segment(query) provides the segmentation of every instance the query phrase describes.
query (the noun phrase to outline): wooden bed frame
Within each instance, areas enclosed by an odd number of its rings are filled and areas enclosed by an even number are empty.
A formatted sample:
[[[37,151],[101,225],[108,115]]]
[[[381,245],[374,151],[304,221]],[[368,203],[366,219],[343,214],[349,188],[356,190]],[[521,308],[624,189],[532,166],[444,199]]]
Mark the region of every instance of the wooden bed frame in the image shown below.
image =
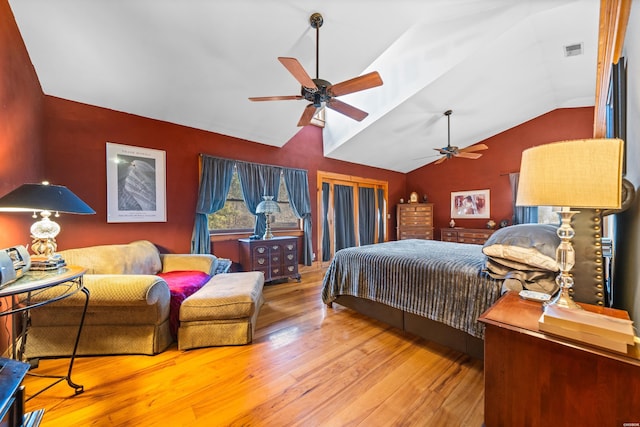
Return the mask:
[[[439,322],[394,308],[384,304],[369,300],[346,295],[342,295],[337,297],[334,303],[347,307],[367,316],[423,338],[443,345],[467,354],[478,359],[483,359],[484,341],[465,332]]]
[[[387,305],[366,299],[345,295],[339,295],[334,302],[354,310],[362,314],[423,338],[467,354],[478,359],[484,359],[484,341],[465,332],[436,321],[391,307]],[[587,209],[581,209],[579,214],[574,217],[573,227],[576,233],[573,244],[576,255],[576,264],[572,272],[575,281],[573,294],[575,301],[598,305],[605,305],[604,274],[604,261],[602,255],[601,237],[602,217],[599,210]]]

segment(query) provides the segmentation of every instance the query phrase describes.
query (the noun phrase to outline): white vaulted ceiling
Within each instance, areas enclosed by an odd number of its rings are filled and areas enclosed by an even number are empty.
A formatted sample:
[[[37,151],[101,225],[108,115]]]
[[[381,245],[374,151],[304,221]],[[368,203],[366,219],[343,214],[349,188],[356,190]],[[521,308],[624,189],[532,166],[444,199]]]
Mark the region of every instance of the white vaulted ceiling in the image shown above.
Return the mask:
[[[345,96],[339,99],[370,113],[361,123],[327,109],[324,136],[325,156],[405,173],[437,159],[434,149],[447,145],[446,110],[451,109],[451,144],[466,147],[554,109],[595,105],[599,0],[318,0],[8,0],[45,93],[49,95],[281,147],[300,130],[296,125],[307,101],[249,102],[248,96],[299,95],[301,86],[276,58],[280,56],[296,57],[311,77],[315,77],[315,30],[308,25],[311,13],[321,12],[319,77],[334,84],[377,69],[385,85]],[[565,45],[583,44],[583,55],[565,57]]]

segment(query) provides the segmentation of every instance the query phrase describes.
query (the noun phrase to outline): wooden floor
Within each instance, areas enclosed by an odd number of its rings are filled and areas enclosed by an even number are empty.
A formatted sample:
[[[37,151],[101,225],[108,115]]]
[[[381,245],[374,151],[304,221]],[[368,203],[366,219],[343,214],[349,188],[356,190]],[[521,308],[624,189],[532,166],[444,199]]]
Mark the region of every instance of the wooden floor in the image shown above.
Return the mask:
[[[157,356],[118,356],[77,358],[72,379],[85,387],[84,393],[75,396],[66,383],[58,384],[27,402],[27,411],[45,408],[42,426],[400,426],[481,426],[483,422],[483,377],[482,362],[407,334],[335,304],[332,309],[323,305],[320,296],[323,271],[304,272],[302,281],[265,286],[266,303],[259,314],[255,340],[251,345],[179,351],[175,345]],[[35,372],[42,374],[64,373],[68,359],[42,360]],[[25,380],[27,395],[49,384],[48,380],[28,376]]]

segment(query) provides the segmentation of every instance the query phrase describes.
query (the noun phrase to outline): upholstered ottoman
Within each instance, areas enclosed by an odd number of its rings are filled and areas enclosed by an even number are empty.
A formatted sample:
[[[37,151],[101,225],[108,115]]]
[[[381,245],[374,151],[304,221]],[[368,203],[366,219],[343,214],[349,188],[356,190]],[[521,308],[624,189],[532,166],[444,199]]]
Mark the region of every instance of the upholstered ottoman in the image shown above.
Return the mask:
[[[234,345],[243,345],[252,342],[256,321],[260,307],[264,301],[262,292],[264,283],[264,276],[262,272],[238,272],[232,273],[217,274],[199,290],[184,300],[181,305],[179,314],[180,324],[178,331],[178,349],[183,350],[200,347]]]

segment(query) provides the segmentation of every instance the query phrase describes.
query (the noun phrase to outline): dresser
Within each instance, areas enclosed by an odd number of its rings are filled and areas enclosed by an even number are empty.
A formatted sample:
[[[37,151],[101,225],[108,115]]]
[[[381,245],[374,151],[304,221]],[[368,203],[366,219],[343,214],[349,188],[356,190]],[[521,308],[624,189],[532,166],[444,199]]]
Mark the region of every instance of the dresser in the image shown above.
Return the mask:
[[[538,320],[542,313],[542,303],[521,299],[515,291],[506,294],[480,317],[479,321],[486,325],[484,355],[485,395],[485,427],[514,426],[611,426],[636,425],[640,420],[640,353],[637,345],[629,348],[627,354],[612,352],[542,332],[538,328]],[[584,309],[617,317],[628,318],[627,312],[585,304],[580,304]]]
[[[264,240],[262,239],[239,239],[240,251],[240,262],[244,271],[260,271],[264,273],[266,283],[278,279],[293,278],[300,281],[300,275],[298,272],[298,237],[282,236]]]
[[[461,228],[458,227],[454,228],[441,228],[441,240],[444,241],[461,243],[484,244],[489,237],[493,234],[495,230],[489,229],[481,229]]]
[[[397,222],[397,240],[412,239],[433,239],[433,204],[427,203],[412,203],[410,204],[401,204],[397,205],[397,210],[396,214]]]

